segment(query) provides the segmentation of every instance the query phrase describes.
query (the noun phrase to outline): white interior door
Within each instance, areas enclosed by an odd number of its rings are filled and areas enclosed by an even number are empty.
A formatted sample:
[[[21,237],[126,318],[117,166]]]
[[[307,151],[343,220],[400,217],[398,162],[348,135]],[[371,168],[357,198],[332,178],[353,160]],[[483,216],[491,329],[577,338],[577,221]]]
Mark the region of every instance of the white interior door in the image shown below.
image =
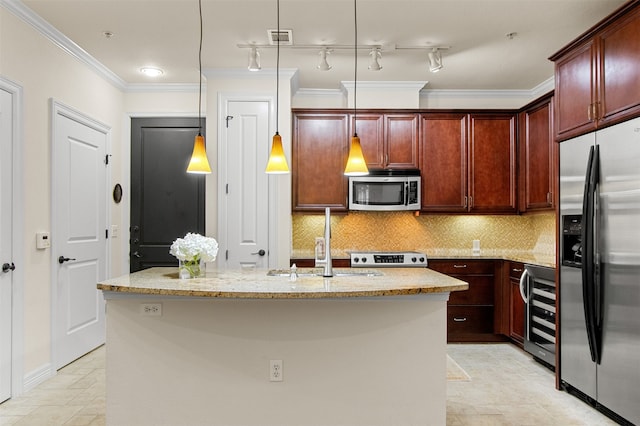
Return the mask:
[[[0,274],[0,403],[11,397],[12,345],[12,303],[13,271],[9,268],[13,265],[12,244],[13,237],[12,232],[12,192],[13,188],[12,179],[12,157],[13,130],[12,95],[4,90],[0,89],[0,151],[3,155],[0,155],[0,265],[4,266]]]
[[[269,245],[268,178],[264,171],[266,166],[271,143],[269,131],[269,101],[230,101],[226,104],[227,118],[226,136],[223,141],[226,151],[226,162],[224,156],[226,175],[221,180],[226,199],[221,223],[219,227],[219,233],[225,232],[224,239],[228,252],[219,254],[219,264],[230,268],[247,267],[263,268],[268,266]]]
[[[105,338],[104,299],[96,287],[97,282],[106,278],[107,262],[107,197],[106,150],[108,129],[55,103],[54,108],[53,161],[53,218],[54,268],[57,272],[54,292],[54,360],[56,368],[60,368],[104,343]]]

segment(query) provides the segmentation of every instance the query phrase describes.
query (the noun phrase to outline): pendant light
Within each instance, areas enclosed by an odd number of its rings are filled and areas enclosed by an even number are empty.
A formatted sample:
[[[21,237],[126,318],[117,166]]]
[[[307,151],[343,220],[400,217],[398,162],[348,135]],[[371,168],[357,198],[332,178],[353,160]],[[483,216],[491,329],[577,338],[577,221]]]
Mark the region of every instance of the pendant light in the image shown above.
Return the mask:
[[[357,35],[357,1],[354,0],[354,32],[355,36],[354,47],[355,51],[354,60],[354,96],[353,100],[354,106],[353,120],[354,132],[351,141],[349,155],[345,169],[344,174],[348,176],[359,176],[366,175],[369,173],[360,142],[360,139],[357,135],[356,129],[357,117],[357,48],[358,44]]]
[[[271,151],[265,172],[269,174],[285,174],[290,172],[287,162],[282,143],[282,139],[278,132],[279,112],[279,70],[280,48],[280,2],[277,0],[277,46],[276,69],[276,131],[273,137]]]
[[[195,137],[192,155],[187,169],[187,173],[200,174],[211,174],[211,169],[208,160],[206,152],[205,140],[201,133],[202,129],[201,104],[202,88],[202,50],[203,34],[202,11],[202,1],[199,0],[200,37],[199,46],[199,85],[198,108],[198,124],[199,128],[198,135]]]

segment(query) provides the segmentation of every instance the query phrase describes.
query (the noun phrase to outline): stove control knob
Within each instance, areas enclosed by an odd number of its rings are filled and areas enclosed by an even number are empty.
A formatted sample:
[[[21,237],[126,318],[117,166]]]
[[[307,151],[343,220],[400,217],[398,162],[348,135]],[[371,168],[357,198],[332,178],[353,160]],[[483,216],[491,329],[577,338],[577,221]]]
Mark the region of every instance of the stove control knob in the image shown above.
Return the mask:
[[[411,261],[414,263],[417,261],[416,257],[412,257]]]
[[[358,263],[360,259],[357,257],[356,257],[353,259],[354,263]]]
[[[365,257],[362,258],[362,263],[366,263],[367,262],[367,258]]]
[[[420,262],[423,263],[424,263],[425,259],[424,257],[420,257]]]

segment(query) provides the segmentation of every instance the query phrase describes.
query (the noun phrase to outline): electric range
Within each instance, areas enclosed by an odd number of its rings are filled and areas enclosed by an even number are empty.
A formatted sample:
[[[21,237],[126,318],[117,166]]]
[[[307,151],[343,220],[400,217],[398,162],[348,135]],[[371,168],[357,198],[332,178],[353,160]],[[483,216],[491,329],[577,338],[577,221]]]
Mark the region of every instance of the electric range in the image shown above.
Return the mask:
[[[355,251],[350,253],[351,267],[423,267],[427,268],[427,257],[425,253],[414,251],[384,252],[386,251]]]

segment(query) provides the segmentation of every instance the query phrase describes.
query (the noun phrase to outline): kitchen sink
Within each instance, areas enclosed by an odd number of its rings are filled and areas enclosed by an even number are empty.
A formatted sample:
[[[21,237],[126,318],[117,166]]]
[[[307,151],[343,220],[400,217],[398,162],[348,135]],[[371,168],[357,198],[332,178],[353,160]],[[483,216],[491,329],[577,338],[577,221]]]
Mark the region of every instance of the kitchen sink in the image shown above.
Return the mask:
[[[347,277],[354,276],[358,277],[369,276],[382,276],[383,274],[378,271],[349,269],[351,268],[341,269],[333,268],[333,277]],[[295,271],[298,277],[312,277],[316,276],[323,277],[323,268],[299,268]],[[274,269],[267,272],[267,276],[284,276],[289,277],[291,274],[291,270],[281,269]]]

